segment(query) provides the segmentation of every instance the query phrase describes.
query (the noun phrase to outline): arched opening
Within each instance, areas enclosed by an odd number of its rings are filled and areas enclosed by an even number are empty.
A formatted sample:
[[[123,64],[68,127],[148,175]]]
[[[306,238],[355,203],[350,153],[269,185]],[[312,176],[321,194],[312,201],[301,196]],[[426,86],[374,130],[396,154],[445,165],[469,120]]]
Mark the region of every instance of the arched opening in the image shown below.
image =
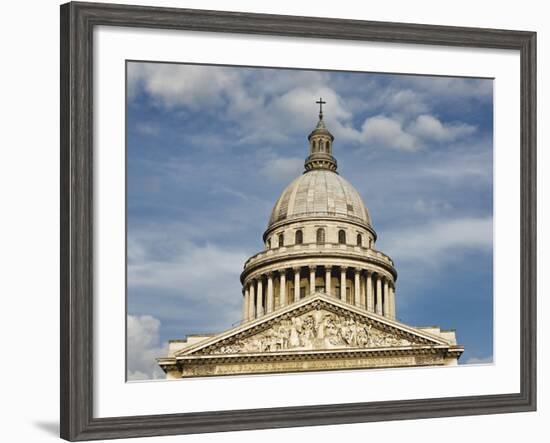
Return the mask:
[[[346,244],[346,234],[344,230],[339,230],[338,235],[338,240],[339,244]]]
[[[357,246],[362,246],[362,236],[361,234],[357,234]]]
[[[326,141],[325,146],[327,153],[330,153],[330,148],[329,141]]]
[[[284,246],[284,234],[282,233],[281,232],[278,236],[278,246],[280,247]]]
[[[303,234],[302,230],[297,230],[295,234],[295,244],[298,245],[302,244],[303,242]]]
[[[316,240],[317,238],[317,244],[324,244],[325,242],[325,231],[323,228],[319,228],[318,230],[317,228]]]

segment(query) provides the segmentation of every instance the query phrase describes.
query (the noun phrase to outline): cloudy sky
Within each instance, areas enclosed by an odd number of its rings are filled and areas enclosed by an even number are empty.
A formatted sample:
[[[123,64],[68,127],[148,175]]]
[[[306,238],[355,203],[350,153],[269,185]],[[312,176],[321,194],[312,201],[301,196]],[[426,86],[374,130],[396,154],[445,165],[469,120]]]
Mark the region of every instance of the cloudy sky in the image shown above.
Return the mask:
[[[325,122],[335,137],[334,150],[340,173],[358,189],[370,212],[378,235],[377,248],[393,257],[399,274],[397,284],[397,319],[414,326],[438,325],[445,329],[456,329],[459,343],[466,345],[461,363],[489,362],[492,357],[492,187],[493,89],[492,80],[400,75],[130,62],[128,66],[127,148],[128,298],[128,379],[162,377],[152,358],[164,354],[167,340],[195,333],[220,332],[241,320],[241,289],[239,278],[245,259],[264,248],[261,239],[273,205],[286,184],[301,173],[308,148],[307,135],[317,122],[318,97],[325,99]]]

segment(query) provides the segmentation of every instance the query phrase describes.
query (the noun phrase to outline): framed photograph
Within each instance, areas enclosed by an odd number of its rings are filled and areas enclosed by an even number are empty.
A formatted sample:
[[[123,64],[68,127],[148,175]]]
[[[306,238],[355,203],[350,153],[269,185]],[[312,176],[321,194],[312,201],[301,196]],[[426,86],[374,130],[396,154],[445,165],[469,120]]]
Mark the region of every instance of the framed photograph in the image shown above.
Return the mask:
[[[536,34],[531,32],[105,4],[69,3],[61,6],[61,437],[70,441],[528,411],[536,410],[536,111]]]

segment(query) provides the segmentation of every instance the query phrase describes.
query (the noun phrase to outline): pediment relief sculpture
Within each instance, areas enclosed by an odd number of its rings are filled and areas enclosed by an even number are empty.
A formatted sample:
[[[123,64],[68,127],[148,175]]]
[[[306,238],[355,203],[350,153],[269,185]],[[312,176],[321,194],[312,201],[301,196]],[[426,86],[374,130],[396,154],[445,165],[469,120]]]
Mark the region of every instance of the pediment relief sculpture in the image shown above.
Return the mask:
[[[204,349],[205,354],[230,354],[268,352],[319,350],[409,346],[414,343],[395,334],[379,330],[369,320],[359,320],[350,316],[340,315],[324,310],[318,310],[279,321],[266,330],[252,336],[230,342],[212,346]]]

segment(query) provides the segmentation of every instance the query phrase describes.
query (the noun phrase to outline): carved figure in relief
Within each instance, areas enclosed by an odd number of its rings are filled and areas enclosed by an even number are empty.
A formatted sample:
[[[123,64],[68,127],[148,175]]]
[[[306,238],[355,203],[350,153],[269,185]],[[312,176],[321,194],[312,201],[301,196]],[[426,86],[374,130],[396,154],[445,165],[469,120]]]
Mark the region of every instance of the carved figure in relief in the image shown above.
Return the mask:
[[[302,325],[301,335],[300,333],[301,338],[302,346],[307,349],[312,349],[314,344],[314,340],[316,337],[315,327],[315,323],[314,319],[310,314],[304,318]]]
[[[370,326],[366,326],[368,327],[362,327],[358,328],[357,335],[356,339],[358,348],[359,347],[367,347],[369,344],[369,334]]]
[[[325,317],[325,343],[328,348],[337,346],[343,344],[343,339],[342,341],[341,332],[338,323],[337,324],[338,319],[334,315],[330,314]]]
[[[278,345],[281,351],[282,350],[287,349],[289,345],[290,330],[289,328],[284,326],[285,325],[280,325],[278,329],[279,344]]]
[[[299,347],[301,343],[300,342],[299,329],[301,329],[301,323],[298,318],[292,318],[292,323],[289,336],[289,347],[292,348]]]
[[[348,318],[343,321],[341,327],[341,334],[344,341],[347,345],[354,347],[357,346],[357,326],[355,322],[352,318]]]

